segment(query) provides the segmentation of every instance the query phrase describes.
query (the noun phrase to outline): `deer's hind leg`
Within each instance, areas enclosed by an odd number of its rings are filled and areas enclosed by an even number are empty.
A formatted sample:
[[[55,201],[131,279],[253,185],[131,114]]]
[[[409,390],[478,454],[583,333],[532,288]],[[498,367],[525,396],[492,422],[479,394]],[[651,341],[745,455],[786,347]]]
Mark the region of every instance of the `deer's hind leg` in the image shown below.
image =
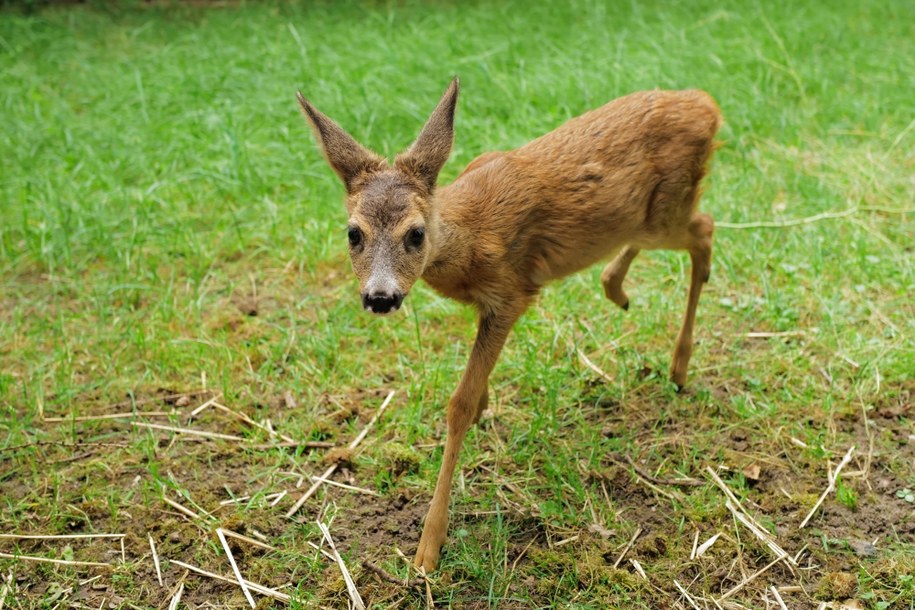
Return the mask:
[[[671,367],[671,378],[681,390],[686,384],[688,366],[692,351],[693,341],[693,331],[697,307],[703,285],[709,280],[712,249],[712,237],[714,229],[714,222],[711,216],[701,213],[695,213],[689,223],[682,248],[688,250],[692,263],[691,276],[686,313],[677,340]]]
[[[624,310],[628,310],[629,306],[629,299],[622,287],[622,284],[629,269],[631,263],[640,252],[639,248],[630,245],[625,247],[604,269],[601,275],[601,282],[603,286],[606,297]]]

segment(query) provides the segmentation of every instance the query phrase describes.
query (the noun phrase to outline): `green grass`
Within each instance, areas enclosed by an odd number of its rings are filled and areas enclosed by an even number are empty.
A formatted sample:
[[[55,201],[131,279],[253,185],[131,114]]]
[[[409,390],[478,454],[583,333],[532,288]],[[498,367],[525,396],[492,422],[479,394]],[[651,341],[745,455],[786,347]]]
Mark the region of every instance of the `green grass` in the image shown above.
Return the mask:
[[[633,307],[624,314],[602,297],[598,266],[549,287],[517,325],[490,382],[493,417],[469,434],[457,477],[449,542],[431,590],[438,606],[521,608],[667,607],[680,598],[673,579],[703,597],[717,596],[768,562],[770,556],[728,515],[717,487],[647,486],[622,459],[627,454],[659,478],[705,477],[704,466],[726,466],[725,480],[792,554],[806,546],[814,568],[795,575],[779,565],[731,599],[758,608],[767,585],[802,583],[810,595],[829,590],[829,573],[850,573],[867,608],[915,608],[913,507],[895,493],[915,485],[913,212],[915,161],[915,18],[908,2],[860,2],[796,2],[789,9],[740,2],[604,3],[258,3],[222,6],[51,7],[32,13],[0,10],[0,402],[0,530],[21,532],[128,531],[128,563],[100,579],[123,604],[158,604],[167,598],[147,566],[146,531],[155,532],[167,554],[229,573],[206,518],[199,528],[163,512],[160,485],[181,491],[208,511],[226,497],[223,483],[239,494],[291,487],[294,472],[321,472],[320,452],[158,441],[169,436],[108,423],[43,422],[39,417],[92,415],[121,400],[200,389],[202,374],[227,404],[301,439],[350,442],[389,388],[398,390],[391,408],[346,471],[353,484],[380,490],[381,500],[323,491],[303,515],[333,514],[362,589],[377,608],[424,604],[424,593],[377,581],[357,567],[361,557],[405,575],[394,548],[411,555],[441,457],[445,404],[463,369],[473,336],[474,313],[419,285],[399,315],[378,320],[363,313],[347,259],[342,188],[323,160],[295,105],[296,88],[368,146],[390,155],[409,145],[453,74],[462,78],[454,152],[441,177],[445,183],[483,151],[515,147],[616,96],[646,88],[703,88],[717,98],[726,120],[702,205],[717,220],[712,278],[701,300],[689,391],[678,396],[665,378],[689,280],[685,253],[644,253],[626,280]],[[264,531],[280,550],[244,558],[253,580],[294,585],[304,607],[341,605],[345,590],[337,572],[308,549],[318,529],[282,519],[282,511],[253,503],[219,511],[217,520]],[[0,560],[1,575],[14,571],[22,607],[64,599],[94,572]],[[827,459],[835,465],[852,443],[859,451],[807,530],[795,528],[826,485]],[[189,578],[187,599],[244,602],[235,588]],[[210,413],[195,425],[268,442],[264,433]],[[695,531],[724,534],[705,558],[688,560]],[[628,561],[611,566],[638,527],[644,531],[630,553],[649,575],[645,584]],[[84,560],[109,560],[108,547],[74,545],[69,552]],[[876,539],[876,555],[858,557],[846,541]],[[581,363],[579,349],[615,380],[606,383]],[[62,546],[21,545],[22,553],[60,555]],[[741,473],[754,462],[762,467],[758,483]],[[786,334],[771,338],[747,338],[752,330]],[[606,538],[587,529],[596,521],[611,532]],[[788,605],[800,607],[808,598],[793,592]],[[788,222],[777,228],[740,225]],[[367,538],[369,522],[383,533]]]

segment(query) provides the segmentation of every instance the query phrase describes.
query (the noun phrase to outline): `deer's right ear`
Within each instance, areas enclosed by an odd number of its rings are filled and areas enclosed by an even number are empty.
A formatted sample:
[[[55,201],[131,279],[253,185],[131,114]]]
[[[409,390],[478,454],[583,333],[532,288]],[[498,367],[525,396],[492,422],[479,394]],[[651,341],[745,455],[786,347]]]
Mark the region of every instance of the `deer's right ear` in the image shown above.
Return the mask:
[[[331,119],[319,111],[303,96],[301,92],[297,92],[297,99],[306,118],[320,144],[323,153],[328,162],[341,179],[348,193],[352,193],[354,183],[360,175],[379,170],[384,168],[386,164],[384,159],[362,146]]]
[[[434,190],[438,175],[450,155],[454,137],[454,118],[459,89],[459,79],[454,78],[416,140],[409,149],[395,158],[395,166],[412,174],[424,182],[430,193]]]

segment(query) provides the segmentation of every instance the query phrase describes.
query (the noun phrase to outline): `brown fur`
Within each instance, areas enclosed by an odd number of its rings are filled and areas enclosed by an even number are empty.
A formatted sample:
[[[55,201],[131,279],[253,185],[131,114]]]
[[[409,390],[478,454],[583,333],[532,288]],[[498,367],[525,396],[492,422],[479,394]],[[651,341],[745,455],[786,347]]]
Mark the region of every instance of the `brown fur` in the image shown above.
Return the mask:
[[[708,280],[714,224],[710,216],[697,212],[700,186],[720,122],[720,113],[713,99],[702,91],[654,91],[633,93],[573,119],[549,133],[514,151],[485,153],[472,162],[452,184],[435,190],[436,177],[450,152],[458,87],[454,80],[414,144],[389,168],[378,156],[365,149],[300,96],[300,102],[329,162],[347,186],[350,223],[360,226],[365,241],[352,251],[353,266],[363,289],[380,261],[395,272],[398,288],[404,295],[420,276],[442,295],[475,305],[480,313],[478,334],[466,370],[447,408],[448,431],[442,467],[414,563],[427,571],[435,568],[446,536],[451,481],[464,435],[486,407],[488,378],[512,326],[546,283],[582,269],[618,252],[616,258],[606,266],[600,278],[607,298],[627,310],[629,302],[621,285],[630,264],[641,249],[676,249],[688,251],[693,262],[686,315],[674,350],[671,377],[681,387],[685,385],[697,304],[703,283]],[[416,252],[401,245],[408,230],[421,225],[428,237]]]

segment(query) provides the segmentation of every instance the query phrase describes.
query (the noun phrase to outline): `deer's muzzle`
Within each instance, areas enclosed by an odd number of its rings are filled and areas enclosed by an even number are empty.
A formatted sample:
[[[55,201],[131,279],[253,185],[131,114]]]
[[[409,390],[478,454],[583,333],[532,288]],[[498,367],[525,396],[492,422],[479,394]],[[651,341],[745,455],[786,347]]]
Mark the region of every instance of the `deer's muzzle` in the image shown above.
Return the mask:
[[[362,295],[362,299],[363,305],[366,310],[376,314],[385,314],[398,309],[402,303],[404,295],[400,293],[384,293],[376,292],[371,294],[366,293]]]

